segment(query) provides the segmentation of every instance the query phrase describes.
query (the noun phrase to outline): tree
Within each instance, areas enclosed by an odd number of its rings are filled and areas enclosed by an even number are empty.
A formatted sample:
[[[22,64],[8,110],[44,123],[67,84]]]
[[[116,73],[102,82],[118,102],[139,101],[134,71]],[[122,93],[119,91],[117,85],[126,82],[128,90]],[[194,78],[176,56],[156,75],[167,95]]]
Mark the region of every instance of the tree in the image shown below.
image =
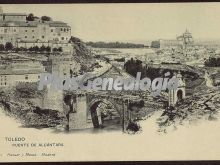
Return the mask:
[[[31,13],[27,16],[26,20],[29,21],[34,21],[34,17],[33,13]]]
[[[27,48],[23,47],[20,47],[20,50],[23,51],[27,51]]]
[[[34,50],[33,47],[31,47],[27,49],[30,51],[33,51]]]
[[[51,47],[47,46],[46,48],[46,52],[51,52]]]
[[[57,48],[53,48],[52,50],[53,52],[57,52]]]
[[[33,48],[35,52],[38,52],[39,51],[39,47],[38,46],[34,46]]]
[[[107,42],[87,42],[86,45],[91,46],[97,48],[143,48],[144,46],[144,44],[137,44],[129,43],[115,42],[111,42],[105,43]]]
[[[46,48],[43,44],[40,48],[40,51],[43,52],[47,49]]]
[[[61,46],[60,48],[59,46],[58,51],[61,52],[63,51]]]
[[[13,46],[11,42],[6,42],[5,47],[6,50],[9,51],[7,50],[12,50],[13,48]]]
[[[42,16],[41,19],[43,21],[52,21],[52,18],[48,16]]]
[[[17,47],[13,49],[16,53],[17,52],[21,51],[21,48]]]
[[[3,44],[0,44],[0,51],[4,51],[5,48]]]

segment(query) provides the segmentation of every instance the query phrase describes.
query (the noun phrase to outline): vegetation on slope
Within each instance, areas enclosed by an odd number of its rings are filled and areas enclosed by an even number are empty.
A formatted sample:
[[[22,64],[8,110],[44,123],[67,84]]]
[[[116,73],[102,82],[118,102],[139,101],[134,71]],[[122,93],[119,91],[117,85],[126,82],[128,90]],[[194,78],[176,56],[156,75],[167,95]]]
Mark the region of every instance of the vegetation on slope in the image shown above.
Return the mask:
[[[4,89],[0,89],[0,105],[5,113],[7,115],[14,118],[22,123],[22,126],[29,127],[41,128],[50,127],[54,127],[61,124],[65,123],[66,118],[59,112],[55,110],[49,109],[42,109],[34,104],[33,99],[36,99],[43,98],[45,90],[44,90],[40,92],[36,89],[38,84],[34,83],[20,83],[15,87],[11,89],[7,90]]]
[[[136,44],[130,43],[114,42],[107,42],[109,43],[103,42],[87,42],[86,44],[89,46],[96,48],[143,48],[145,47],[144,44]]]
[[[70,40],[70,41],[72,44],[75,51],[75,55],[74,56],[75,60],[81,64],[81,67],[80,72],[88,72],[92,71],[95,67],[99,67],[99,66],[96,62],[92,55],[91,51],[89,50],[87,46],[83,41],[78,38],[72,36]]]

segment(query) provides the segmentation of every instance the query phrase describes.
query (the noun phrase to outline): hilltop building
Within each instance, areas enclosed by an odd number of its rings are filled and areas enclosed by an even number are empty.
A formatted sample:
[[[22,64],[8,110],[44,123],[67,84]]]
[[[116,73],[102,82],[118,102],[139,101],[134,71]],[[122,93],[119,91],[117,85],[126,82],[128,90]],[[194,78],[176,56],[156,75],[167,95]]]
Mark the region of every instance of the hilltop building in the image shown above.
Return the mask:
[[[182,48],[185,49],[193,46],[194,42],[193,38],[190,32],[188,32],[187,28],[186,30],[182,35],[177,37],[177,39]]]
[[[27,14],[21,13],[3,13],[3,9],[0,9],[0,44],[6,44],[6,42],[10,42],[12,43],[14,47],[20,47],[29,48],[35,46],[41,47],[42,45],[46,46],[50,46],[52,49],[62,47],[64,52],[72,52],[73,50],[71,43],[69,43],[69,41],[71,37],[71,28],[68,24],[61,21],[43,21],[39,19],[36,19],[32,21],[28,21],[26,20],[27,16]]]
[[[168,48],[174,48],[179,47],[179,43],[178,40],[167,40],[161,39],[160,38],[159,43],[161,49]]]
[[[181,48],[186,49],[192,47],[194,45],[194,41],[191,33],[186,29],[186,30],[183,34],[179,36],[175,39],[169,39],[171,40],[166,39],[162,39],[158,40],[158,47],[162,49],[169,48]]]

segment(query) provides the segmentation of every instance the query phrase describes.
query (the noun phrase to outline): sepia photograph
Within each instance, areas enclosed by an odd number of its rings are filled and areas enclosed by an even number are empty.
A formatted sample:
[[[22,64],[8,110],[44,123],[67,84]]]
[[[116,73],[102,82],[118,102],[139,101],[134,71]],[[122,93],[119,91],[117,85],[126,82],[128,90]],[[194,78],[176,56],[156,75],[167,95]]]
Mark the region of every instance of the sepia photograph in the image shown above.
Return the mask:
[[[220,110],[220,3],[119,3],[73,4],[0,4],[0,162],[39,162],[70,161],[116,161],[177,160],[219,160],[220,118],[219,114]]]

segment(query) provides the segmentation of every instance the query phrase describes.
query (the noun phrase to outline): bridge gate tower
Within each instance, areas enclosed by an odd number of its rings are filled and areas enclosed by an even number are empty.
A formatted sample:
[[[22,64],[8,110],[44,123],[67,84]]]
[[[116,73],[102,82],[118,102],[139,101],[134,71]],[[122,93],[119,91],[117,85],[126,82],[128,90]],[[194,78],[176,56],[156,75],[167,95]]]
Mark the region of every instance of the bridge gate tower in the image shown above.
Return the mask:
[[[185,98],[185,81],[184,81],[182,76],[180,72],[180,70],[177,75],[175,72],[174,77],[176,77],[178,80],[178,88],[176,89],[169,90],[169,106],[175,106],[177,102]]]

